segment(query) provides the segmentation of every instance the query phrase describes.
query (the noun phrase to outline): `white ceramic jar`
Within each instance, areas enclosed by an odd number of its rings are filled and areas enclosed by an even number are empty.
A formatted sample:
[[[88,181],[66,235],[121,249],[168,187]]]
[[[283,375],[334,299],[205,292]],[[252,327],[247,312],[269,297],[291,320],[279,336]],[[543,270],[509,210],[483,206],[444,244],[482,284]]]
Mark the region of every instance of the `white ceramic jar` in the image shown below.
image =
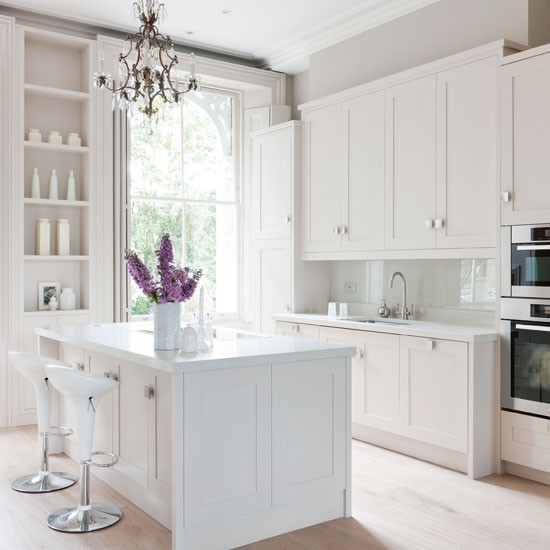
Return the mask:
[[[37,220],[36,224],[35,243],[35,251],[36,255],[50,255],[50,223],[49,219],[42,218]]]
[[[181,332],[180,343],[180,348],[183,353],[192,353],[197,351],[197,334],[195,330],[192,326],[188,324]]]
[[[56,255],[70,255],[70,227],[68,219],[58,219],[56,222]]]
[[[61,310],[74,310],[76,306],[76,298],[74,292],[72,288],[62,288],[59,301]]]
[[[42,137],[39,129],[30,129],[28,132],[28,141],[33,142],[40,142],[42,141]]]
[[[52,130],[51,132],[50,130],[48,137],[48,141],[50,144],[54,144],[58,145],[62,144],[62,138],[61,134],[57,131]]]
[[[81,146],[81,139],[78,133],[69,133],[67,137],[67,145],[79,147]]]

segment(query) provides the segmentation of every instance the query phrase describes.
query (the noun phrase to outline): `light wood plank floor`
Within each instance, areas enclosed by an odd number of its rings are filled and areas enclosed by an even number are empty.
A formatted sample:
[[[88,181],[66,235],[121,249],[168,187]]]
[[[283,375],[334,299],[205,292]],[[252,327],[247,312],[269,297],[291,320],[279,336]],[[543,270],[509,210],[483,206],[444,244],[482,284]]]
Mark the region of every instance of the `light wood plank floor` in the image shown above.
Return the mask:
[[[464,475],[373,446],[353,441],[353,518],[337,520],[245,546],[241,550],[489,550],[547,550],[550,546],[550,487],[507,475],[471,481]],[[27,495],[14,492],[9,485],[12,479],[33,471],[36,466],[36,432],[33,426],[15,429],[0,430],[0,550],[127,550],[168,550],[171,545],[170,532],[146,515],[99,480],[92,479],[92,500],[117,505],[123,509],[124,515],[120,523],[103,531],[82,535],[58,533],[48,528],[45,523],[48,512],[78,502],[78,487],[42,495]],[[51,467],[77,473],[77,466],[65,456],[53,456]]]

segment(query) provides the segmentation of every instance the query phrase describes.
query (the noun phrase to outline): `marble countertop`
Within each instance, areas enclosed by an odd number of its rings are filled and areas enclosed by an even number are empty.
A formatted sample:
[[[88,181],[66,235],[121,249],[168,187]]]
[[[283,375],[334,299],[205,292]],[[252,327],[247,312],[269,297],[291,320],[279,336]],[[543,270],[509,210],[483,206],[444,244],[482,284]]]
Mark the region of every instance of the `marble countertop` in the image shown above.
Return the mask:
[[[310,324],[329,327],[389,333],[469,342],[488,341],[496,341],[497,333],[494,327],[436,323],[423,321],[395,319],[397,318],[386,319],[372,316],[351,316],[344,319],[330,318],[326,315],[313,314],[286,313],[274,315],[273,319],[277,321]],[[367,319],[375,322],[360,322]]]
[[[220,328],[212,348],[208,350],[195,353],[182,353],[178,350],[170,351],[154,351],[152,326],[152,322],[137,322],[135,323],[122,323],[49,327],[35,327],[35,333],[40,336],[80,347],[175,374],[194,371],[277,363],[334,357],[353,356],[356,352],[355,347],[282,336],[268,336],[224,328]]]

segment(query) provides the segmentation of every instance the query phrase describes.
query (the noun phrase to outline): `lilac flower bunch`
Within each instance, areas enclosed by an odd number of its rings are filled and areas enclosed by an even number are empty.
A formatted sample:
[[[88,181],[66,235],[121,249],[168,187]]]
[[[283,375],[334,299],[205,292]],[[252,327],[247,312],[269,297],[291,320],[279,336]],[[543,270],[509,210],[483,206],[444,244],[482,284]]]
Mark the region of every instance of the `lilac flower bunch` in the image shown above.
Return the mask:
[[[156,252],[158,260],[157,270],[160,280],[154,280],[151,272],[135,252],[127,249],[124,256],[127,261],[129,273],[143,293],[155,303],[178,302],[187,301],[193,294],[202,275],[201,268],[191,274],[189,267],[180,268],[174,265],[173,247],[169,234],[164,234],[161,239],[159,248]]]

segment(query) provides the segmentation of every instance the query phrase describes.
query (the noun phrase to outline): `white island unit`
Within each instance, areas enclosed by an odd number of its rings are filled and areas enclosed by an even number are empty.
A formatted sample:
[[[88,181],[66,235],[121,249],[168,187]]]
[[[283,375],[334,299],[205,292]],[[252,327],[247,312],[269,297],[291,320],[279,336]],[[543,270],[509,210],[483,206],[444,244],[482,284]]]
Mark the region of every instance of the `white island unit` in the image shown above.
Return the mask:
[[[154,351],[151,323],[122,323],[101,325],[37,328],[41,354],[52,355],[93,372],[119,378],[119,390],[99,403],[94,448],[118,452],[121,461],[111,469],[95,468],[95,474],[173,531],[173,547],[182,550],[228,549],[350,514],[351,374],[350,358],[356,351],[354,347],[276,336],[268,337],[218,329],[212,350],[195,354]],[[61,398],[59,419],[63,424],[76,426],[72,404]],[[67,437],[64,452],[76,459],[76,440]]]

